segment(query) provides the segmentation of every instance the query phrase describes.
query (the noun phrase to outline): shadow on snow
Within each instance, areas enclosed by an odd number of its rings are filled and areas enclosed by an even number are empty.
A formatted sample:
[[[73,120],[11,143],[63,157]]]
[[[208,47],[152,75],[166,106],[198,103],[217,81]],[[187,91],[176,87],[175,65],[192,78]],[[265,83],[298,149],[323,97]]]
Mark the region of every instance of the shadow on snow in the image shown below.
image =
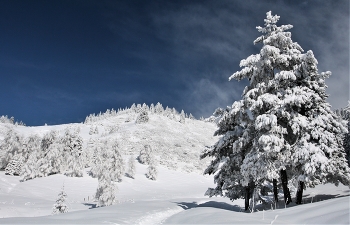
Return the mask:
[[[175,202],[176,204],[185,210],[201,207],[209,207],[213,208],[222,209],[226,210],[239,212],[243,210],[242,209],[240,206],[236,205],[232,205],[227,203],[213,201],[209,201],[204,203],[190,202]]]

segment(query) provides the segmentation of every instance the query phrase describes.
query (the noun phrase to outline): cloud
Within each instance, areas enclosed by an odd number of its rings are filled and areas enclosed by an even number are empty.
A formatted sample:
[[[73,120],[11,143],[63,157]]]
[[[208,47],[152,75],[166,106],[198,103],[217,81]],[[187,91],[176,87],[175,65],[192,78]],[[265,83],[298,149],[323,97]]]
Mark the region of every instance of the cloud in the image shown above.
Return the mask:
[[[167,10],[153,15],[153,21],[157,32],[158,38],[172,45],[174,53],[180,58],[180,62],[196,61],[208,58],[223,60],[227,62],[232,61],[233,58],[242,57],[246,54],[247,48],[251,48],[253,40],[246,37],[252,37],[255,31],[255,27],[248,28],[244,25],[251,22],[251,18],[246,16],[243,18],[234,7],[235,5],[225,1],[221,1],[222,4],[211,4],[209,1],[202,4],[187,4],[179,9]]]
[[[182,99],[185,99],[186,105],[189,107],[185,110],[191,112],[196,116],[199,117],[203,116],[206,117],[211,116],[217,107],[226,108],[227,106],[231,106],[234,101],[241,98],[243,88],[246,84],[235,81],[229,82],[219,82],[217,83],[207,78],[203,78],[195,82],[188,83],[187,91],[183,92]]]
[[[247,82],[228,81],[229,76],[240,69],[239,62],[252,54],[256,54],[260,51],[261,45],[253,45],[253,41],[261,34],[256,31],[256,26],[263,26],[266,12],[270,10],[281,17],[279,24],[291,24],[295,27],[291,30],[293,40],[298,42],[306,50],[313,50],[319,62],[319,72],[331,70],[333,74],[326,82],[329,87],[327,91],[330,95],[329,101],[335,109],[346,105],[349,98],[349,5],[344,1],[305,1],[301,2],[289,1],[232,1],[220,0],[222,1],[181,2],[144,3],[136,9],[131,3],[116,3],[108,0],[105,12],[108,28],[119,42],[132,47],[125,52],[118,52],[132,62],[132,66],[125,68],[123,74],[136,73],[134,82],[145,82],[147,76],[149,84],[154,82],[154,90],[137,90],[128,98],[130,102],[146,101],[144,93],[148,91],[150,101],[182,107],[187,111],[197,115],[209,115],[218,107],[224,107],[241,98],[242,91]],[[96,98],[105,101],[126,96],[113,92],[98,94]],[[159,91],[160,86],[166,87]],[[118,44],[119,51],[123,50]],[[161,96],[153,93],[162,93]]]
[[[282,16],[278,25],[287,24],[295,25],[292,30],[293,40],[298,42],[306,50],[313,50],[319,62],[319,72],[330,70],[333,74],[326,82],[329,87],[326,92],[331,95],[328,100],[334,109],[346,106],[349,98],[349,3],[345,1],[306,1],[299,3],[284,1],[249,1],[237,3],[233,1],[223,1],[215,2],[205,1],[200,3],[189,3],[182,7],[173,7],[153,15],[153,20],[159,39],[171,44],[173,53],[177,56],[178,62],[182,69],[178,71],[180,76],[187,78],[188,74],[199,83],[195,84],[191,83],[187,92],[195,102],[193,107],[196,112],[207,114],[209,109],[204,108],[209,104],[211,109],[221,104],[238,100],[240,95],[230,93],[232,86],[226,84],[228,76],[238,70],[239,61],[251,55],[259,52],[260,45],[254,46],[251,42],[260,35],[254,27],[263,25],[266,11]],[[243,89],[242,84],[234,84],[235,88]],[[201,106],[196,101],[209,103]]]

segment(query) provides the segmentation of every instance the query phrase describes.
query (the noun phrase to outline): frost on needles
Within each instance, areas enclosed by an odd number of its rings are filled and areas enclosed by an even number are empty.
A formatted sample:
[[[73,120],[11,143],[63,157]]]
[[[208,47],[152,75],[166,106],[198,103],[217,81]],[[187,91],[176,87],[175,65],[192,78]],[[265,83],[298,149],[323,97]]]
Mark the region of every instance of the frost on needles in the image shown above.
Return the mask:
[[[232,200],[239,198],[245,198],[246,210],[255,203],[268,187],[274,187],[275,201],[277,201],[277,188],[282,185],[286,204],[292,201],[287,184],[298,187],[296,203],[301,204],[303,189],[323,183],[329,183],[349,185],[350,181],[350,171],[346,160],[342,137],[347,132],[346,128],[331,109],[327,99],[325,79],[330,76],[331,72],[319,73],[317,67],[318,63],[311,50],[305,53],[299,44],[292,41],[289,30],[294,26],[290,25],[277,26],[279,16],[267,12],[264,27],[256,27],[262,35],[255,40],[253,44],[262,44],[261,52],[240,61],[241,70],[234,73],[228,80],[235,79],[239,81],[245,79],[249,79],[249,85],[244,89],[241,100],[234,102],[229,110],[224,111],[218,124],[218,130],[214,133],[221,136],[218,142],[213,146],[204,151],[201,158],[213,157],[212,162],[205,171],[205,174],[214,174],[216,188],[209,188],[206,194],[210,196],[222,195],[228,197]],[[249,199],[254,196],[254,200],[249,204]]]

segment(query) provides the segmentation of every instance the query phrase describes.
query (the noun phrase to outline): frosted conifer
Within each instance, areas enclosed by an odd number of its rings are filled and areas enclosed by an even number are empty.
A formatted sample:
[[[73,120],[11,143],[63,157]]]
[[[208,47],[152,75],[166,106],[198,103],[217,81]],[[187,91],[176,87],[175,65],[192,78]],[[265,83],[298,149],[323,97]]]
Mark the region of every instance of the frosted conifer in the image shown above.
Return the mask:
[[[161,114],[164,112],[164,108],[163,108],[162,104],[161,104],[158,102],[155,107],[155,113],[160,115]]]
[[[335,114],[330,110],[330,106],[326,101],[325,85],[324,80],[331,74],[328,72],[319,74],[317,70],[317,62],[311,50],[302,55],[303,49],[291,39],[291,33],[286,31],[292,28],[292,25],[276,26],[279,16],[272,16],[269,11],[265,20],[265,27],[257,27],[258,31],[264,34],[255,40],[253,44],[262,43],[263,46],[259,54],[253,55],[241,61],[240,65],[243,69],[233,74],[229,79],[241,80],[247,78],[250,84],[243,91],[242,100],[234,102],[231,108],[222,115],[218,124],[219,128],[214,135],[223,135],[216,144],[202,154],[202,158],[210,156],[215,158],[206,170],[204,174],[215,174],[214,178],[217,185],[216,189],[208,189],[207,196],[224,195],[233,200],[245,196],[247,210],[249,203],[249,199],[253,192],[262,188],[265,182],[275,183],[280,177],[284,188],[285,200],[287,205],[291,200],[287,184],[290,179],[302,186],[301,191],[305,186],[312,187],[316,184],[328,182],[349,184],[349,168],[345,163],[344,150],[341,145],[342,141],[340,137],[345,128],[338,122]]]
[[[131,178],[135,178],[135,161],[134,156],[130,156],[128,162],[128,166],[127,175]]]
[[[7,165],[15,155],[20,154],[22,153],[23,149],[22,142],[23,144],[23,137],[17,133],[14,129],[10,128],[7,131],[3,140],[0,147],[0,169],[5,169]]]
[[[6,175],[10,175],[14,176],[15,175],[17,176],[21,174],[21,172],[23,165],[24,161],[24,157],[21,155],[18,154],[14,155],[7,165],[5,169],[5,173]]]
[[[141,111],[137,117],[136,120],[136,124],[147,123],[149,121],[149,117],[147,111]]]
[[[185,122],[185,114],[183,110],[182,110],[180,114],[180,118],[179,122],[184,124]]]
[[[155,113],[155,107],[153,103],[150,105],[150,110],[149,108],[150,113],[153,113],[151,114]]]
[[[79,134],[79,130],[75,129],[73,131],[68,128],[67,128],[63,137],[61,141],[61,142],[63,146],[64,154],[65,161],[67,166],[66,167],[65,174],[69,176],[80,177],[83,175],[82,169],[83,171],[84,167],[84,160],[82,152],[83,141]]]
[[[116,200],[116,196],[115,196],[117,189],[118,191],[116,184],[107,176],[103,176],[98,179],[98,187],[96,192],[95,197],[98,201],[98,206],[100,207],[112,205],[115,201]]]
[[[348,105],[346,107],[339,110],[336,110],[336,114],[343,120],[347,127],[347,129],[348,131],[344,134],[343,143],[349,167],[350,165],[350,101],[348,101]]]
[[[62,189],[58,195],[58,200],[57,198],[56,202],[53,207],[53,214],[66,213],[68,212],[68,207],[66,203],[66,201],[67,195],[64,190],[64,186],[63,185]]]
[[[115,193],[117,190],[116,182],[120,182],[124,173],[125,167],[123,159],[120,153],[119,148],[117,142],[114,142],[113,145],[109,144],[106,140],[97,146],[96,151],[96,156],[93,162],[92,170],[91,171],[95,177],[97,177],[99,182],[95,197],[99,201],[98,206],[105,206],[112,205],[115,200]]]
[[[39,172],[39,165],[38,160],[40,153],[38,150],[37,151],[33,151],[29,156],[28,159],[24,165],[23,165],[21,173],[21,181],[25,181],[31,179],[33,179],[38,176]]]
[[[150,164],[151,157],[152,153],[152,149],[150,145],[144,145],[144,147],[140,152],[139,156],[138,157],[138,161],[143,164]]]
[[[121,181],[125,171],[125,164],[120,151],[119,147],[116,141],[112,146],[111,151],[112,152],[108,152],[109,156],[108,158],[109,164],[109,166],[105,169],[109,169],[109,171],[112,181],[120,182]],[[106,165],[108,164],[107,162]]]
[[[156,180],[157,178],[158,171],[156,167],[156,163],[155,159],[153,155],[150,155],[149,162],[149,166],[148,166],[146,175],[148,179],[152,180]]]

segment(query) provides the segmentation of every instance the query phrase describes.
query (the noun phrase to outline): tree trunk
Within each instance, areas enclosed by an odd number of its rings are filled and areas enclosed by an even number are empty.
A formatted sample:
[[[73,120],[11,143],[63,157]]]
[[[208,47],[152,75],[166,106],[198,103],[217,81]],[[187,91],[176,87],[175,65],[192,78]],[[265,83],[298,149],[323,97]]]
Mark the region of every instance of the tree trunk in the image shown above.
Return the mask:
[[[246,188],[245,186],[245,211],[247,211],[249,207],[250,193],[250,188],[249,184]]]
[[[304,186],[304,182],[300,181],[299,182],[298,189],[296,195],[296,204],[301,204],[302,202],[302,197]]]
[[[278,201],[278,193],[277,184],[277,180],[275,179],[273,179],[273,185],[274,199],[277,204]]]
[[[287,205],[292,202],[292,201],[290,193],[288,186],[288,183],[287,174],[286,170],[282,170],[280,171],[281,175],[282,184],[284,195],[284,201],[286,205]]]

